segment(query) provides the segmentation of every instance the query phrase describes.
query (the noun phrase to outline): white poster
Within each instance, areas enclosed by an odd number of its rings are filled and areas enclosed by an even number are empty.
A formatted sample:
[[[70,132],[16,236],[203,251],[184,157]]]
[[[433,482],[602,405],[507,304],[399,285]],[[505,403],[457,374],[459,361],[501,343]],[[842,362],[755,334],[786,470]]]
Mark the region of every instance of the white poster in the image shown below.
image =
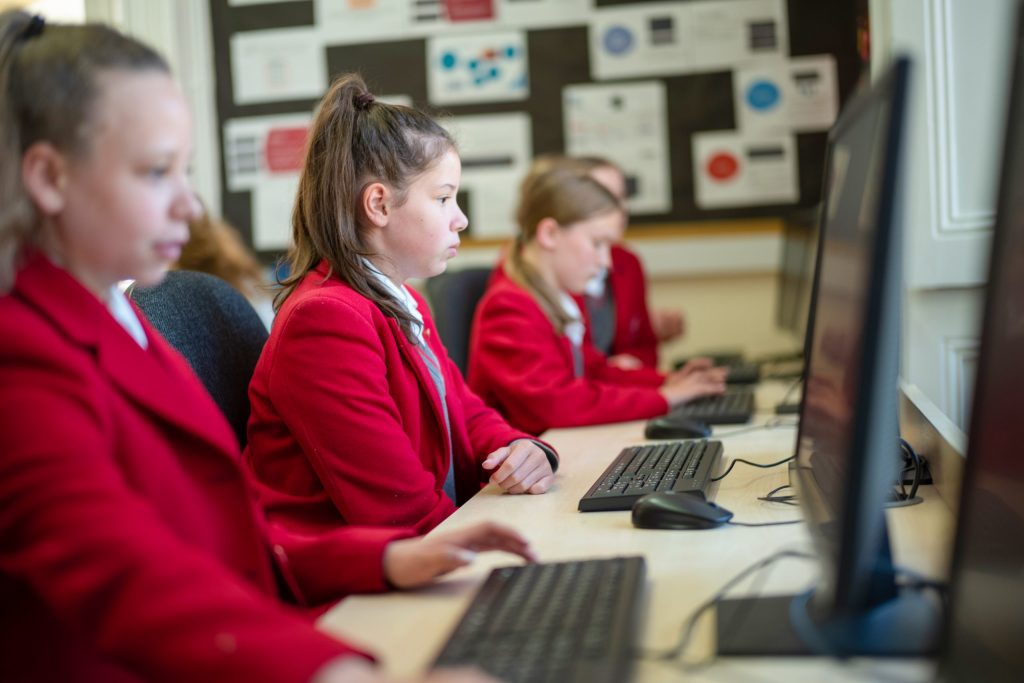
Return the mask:
[[[232,35],[230,44],[234,103],[239,105],[287,100],[320,98],[327,89],[326,58],[322,37],[317,29],[299,28],[244,32]]]
[[[223,137],[225,152],[224,157],[228,188],[231,192],[250,191],[253,245],[257,250],[270,250],[286,247],[290,239],[290,218],[298,182],[304,159],[304,151],[311,118],[310,113],[274,116],[250,117],[230,120],[225,123]]]
[[[693,137],[693,150],[695,201],[699,208],[710,209],[757,205],[795,203],[799,198],[799,192],[795,142],[792,135],[752,136],[734,132],[696,133]]]
[[[592,73],[595,79],[611,79],[650,75],[664,75],[728,69],[740,64],[788,55],[788,35],[786,27],[786,9],[784,0],[706,0],[701,2],[633,4],[597,10],[591,23],[589,37]]]
[[[527,171],[532,158],[532,143],[530,119],[526,113],[517,112],[456,117],[440,121],[453,135],[457,141],[462,162],[462,174],[459,192],[468,195],[467,205],[462,207],[466,211],[470,221],[468,231],[473,238],[496,238],[513,236],[517,230],[514,218],[515,206],[518,199],[516,189]]]
[[[379,42],[470,31],[494,27],[497,15],[496,0],[317,0],[314,6],[316,23],[326,30],[332,45]]]
[[[588,16],[593,10],[593,0],[498,0],[498,14],[502,26],[528,29],[564,26],[584,25],[588,23]]]
[[[693,3],[688,5],[691,12],[690,19],[692,23],[697,70],[729,68],[739,64],[761,63],[770,58],[781,59],[789,54],[788,37],[788,20],[785,0],[719,0]]]
[[[593,155],[606,157],[618,164],[626,176],[629,193],[628,205],[630,212],[636,214],[671,212],[672,204],[668,146],[666,90],[662,81],[617,84],[592,84],[568,86],[563,91],[564,130],[566,153],[574,156]]]
[[[835,61],[831,54],[821,56],[795,57],[783,63],[748,66],[737,69],[733,77],[735,107],[739,129],[749,133],[758,131],[799,132],[826,130],[834,123],[838,110],[837,75]]]
[[[522,100],[528,98],[529,90],[525,32],[515,31],[469,36],[434,38],[427,41],[428,97],[431,103],[440,105]]]

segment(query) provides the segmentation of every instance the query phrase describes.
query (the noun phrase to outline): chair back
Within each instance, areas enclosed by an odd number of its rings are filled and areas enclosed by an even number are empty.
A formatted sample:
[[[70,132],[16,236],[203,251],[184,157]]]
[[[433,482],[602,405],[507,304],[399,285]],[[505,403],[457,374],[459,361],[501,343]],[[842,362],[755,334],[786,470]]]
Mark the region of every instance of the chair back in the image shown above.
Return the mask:
[[[426,281],[426,289],[434,320],[449,356],[463,374],[467,371],[471,327],[475,310],[486,289],[492,270],[488,267],[474,267],[453,271],[448,271]]]
[[[187,361],[230,423],[241,448],[246,444],[246,427],[250,411],[248,386],[257,361],[268,336],[265,325],[246,298],[228,283],[210,274],[190,271],[171,271],[160,284],[150,288],[134,287],[128,292],[151,323]]]

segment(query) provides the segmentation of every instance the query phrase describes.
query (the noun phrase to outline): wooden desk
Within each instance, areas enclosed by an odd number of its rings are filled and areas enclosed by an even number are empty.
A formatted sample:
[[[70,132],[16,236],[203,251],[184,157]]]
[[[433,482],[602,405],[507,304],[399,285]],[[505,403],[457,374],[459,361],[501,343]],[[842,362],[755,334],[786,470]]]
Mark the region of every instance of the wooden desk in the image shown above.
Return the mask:
[[[451,529],[489,518],[516,527],[529,538],[543,561],[635,554],[646,556],[648,596],[640,643],[643,648],[664,649],[674,645],[689,614],[743,568],[782,549],[811,549],[810,538],[804,525],[752,528],[727,526],[703,531],[662,531],[633,529],[628,512],[580,513],[576,508],[578,501],[622,447],[642,441],[643,421],[596,427],[554,430],[544,435],[561,453],[562,462],[554,488],[544,496],[502,496],[494,486],[484,489],[438,528]],[[388,672],[403,675],[424,671],[439,651],[482,580],[493,567],[510,563],[508,555],[492,553],[480,556],[476,563],[422,590],[348,598],[321,617],[320,627],[376,652]],[[819,659],[746,659],[730,658],[687,674],[687,680],[812,681],[830,680],[877,681],[890,674],[902,681],[930,681],[932,666],[918,662],[856,662],[844,665]],[[924,486],[925,503],[888,512],[896,562],[931,577],[944,577],[955,520],[943,501]],[[765,471],[737,464],[718,489],[717,502],[735,513],[735,521],[760,522],[793,519],[800,516],[799,508],[756,500],[788,479],[785,466]],[[726,458],[741,457],[758,462],[771,463],[794,453],[795,429],[789,426],[727,435],[743,427],[717,427],[713,437],[722,439]],[[806,588],[817,574],[815,562],[786,558],[771,570],[737,589],[737,595],[758,586],[757,594],[790,593]],[[683,673],[672,665],[644,660],[637,662],[634,679],[639,682],[678,681]],[[713,650],[713,616],[704,616],[686,655],[691,661],[710,657]],[[758,406],[772,406],[784,387],[769,385],[759,389]],[[757,421],[762,424],[773,416],[764,414]]]

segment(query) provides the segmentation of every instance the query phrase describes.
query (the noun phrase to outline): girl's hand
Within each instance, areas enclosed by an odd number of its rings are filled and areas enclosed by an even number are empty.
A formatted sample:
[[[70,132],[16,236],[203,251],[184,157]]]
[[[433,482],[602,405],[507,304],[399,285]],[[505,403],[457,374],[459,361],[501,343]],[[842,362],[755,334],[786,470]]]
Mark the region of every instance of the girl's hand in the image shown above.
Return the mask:
[[[685,320],[681,311],[669,310],[656,310],[651,312],[651,323],[656,339],[660,342],[665,342],[673,339],[682,336],[685,330]]]
[[[629,354],[618,354],[607,358],[608,365],[624,370],[635,370],[643,367],[643,363],[637,358]]]
[[[507,446],[497,449],[488,455],[482,464],[483,469],[494,470],[490,478],[491,483],[495,483],[507,493],[525,493],[538,494],[546,492],[553,482],[554,475],[545,452],[533,441],[526,439],[518,439]]]
[[[688,371],[686,367],[669,375],[658,390],[671,407],[700,397],[721,394],[725,392],[725,375],[727,371],[725,368],[714,368]]]
[[[384,551],[383,566],[385,578],[393,585],[399,588],[411,588],[427,584],[436,578],[471,563],[478,552],[496,550],[512,553],[532,562],[537,560],[524,537],[511,528],[491,522],[482,522],[459,530],[439,532],[426,536],[400,540],[389,543]]]

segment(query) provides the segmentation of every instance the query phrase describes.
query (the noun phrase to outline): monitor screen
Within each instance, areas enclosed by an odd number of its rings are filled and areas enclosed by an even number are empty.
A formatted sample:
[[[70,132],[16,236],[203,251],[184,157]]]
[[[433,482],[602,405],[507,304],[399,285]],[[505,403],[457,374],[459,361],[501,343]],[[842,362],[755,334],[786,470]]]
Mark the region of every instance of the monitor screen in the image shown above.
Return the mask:
[[[1024,461],[1021,451],[1024,435],[1021,407],[1024,403],[1024,190],[1024,39],[1018,39],[998,204],[977,379],[969,429],[969,440],[951,580],[950,611],[941,670],[943,681],[1019,681],[1024,671]]]
[[[896,217],[897,184],[908,62],[900,59],[869,88],[850,100],[830,135],[812,308],[808,321],[804,398],[802,403],[795,469],[799,501],[816,546],[822,569],[819,584],[805,595],[724,601],[719,608],[719,624],[747,624],[730,632],[719,628],[719,654],[919,654],[932,648],[936,619],[932,605],[897,589],[889,548],[884,511],[899,469],[898,412],[899,316],[902,296],[900,239]],[[793,637],[779,636],[787,624]]]

